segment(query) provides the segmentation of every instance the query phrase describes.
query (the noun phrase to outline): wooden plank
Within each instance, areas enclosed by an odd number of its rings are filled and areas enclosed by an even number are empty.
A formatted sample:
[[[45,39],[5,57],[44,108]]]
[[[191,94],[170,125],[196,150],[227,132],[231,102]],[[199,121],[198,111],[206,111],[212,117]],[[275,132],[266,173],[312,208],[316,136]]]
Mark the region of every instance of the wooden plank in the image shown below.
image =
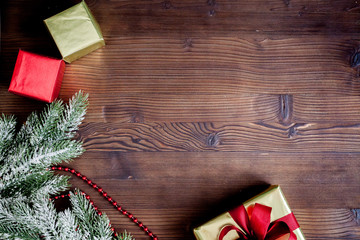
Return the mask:
[[[88,3],[106,35],[110,34],[125,33],[132,34],[150,32],[154,35],[158,34],[173,33],[233,35],[239,32],[250,33],[257,30],[275,35],[282,33],[289,35],[307,35],[322,34],[326,35],[349,34],[357,34],[360,29],[357,12],[358,4],[350,0],[342,1],[333,1],[331,5],[314,0],[305,2],[301,1],[262,1],[258,0],[254,1],[204,1],[178,0],[166,1],[162,0],[150,1],[137,0],[139,1],[93,1]],[[43,0],[34,2],[22,1],[6,1],[5,6],[7,10],[5,17],[11,19],[7,25],[13,28],[5,27],[5,32],[22,32],[21,23],[31,26],[32,22],[40,25],[40,21],[78,2],[68,0],[65,4],[60,1],[47,1]],[[10,16],[15,16],[19,7],[29,11],[23,11],[24,16],[19,19]]]
[[[349,209],[293,209],[297,219],[298,220],[306,239],[335,239],[352,240],[359,239],[360,234],[354,217]],[[159,239],[195,239],[192,233],[192,229],[196,226],[196,221],[207,216],[205,212],[198,209],[192,210],[180,208],[182,209],[158,209],[154,210],[136,209],[136,214],[143,223],[147,225],[151,231],[158,235]],[[137,239],[145,240],[149,239],[135,226],[126,218],[118,214],[110,208],[103,208],[106,212],[111,220],[113,226],[119,231],[127,230]],[[206,213],[209,215],[212,213]]]
[[[284,125],[273,123],[238,123],[234,122],[220,123],[177,123],[87,123],[82,126],[79,133],[79,138],[84,142],[84,146],[88,149],[94,150],[117,151],[125,152],[128,151],[148,151],[152,152],[161,151],[273,151],[304,152],[359,152],[360,142],[360,128],[358,124],[343,125],[314,123]]]
[[[357,208],[360,202],[359,172],[360,168],[359,153],[314,153],[263,152],[259,151],[245,152],[207,152],[203,153],[179,152],[169,152],[153,153],[139,152],[125,153],[113,151],[96,151],[89,149],[84,154],[70,165],[100,185],[105,186],[108,193],[118,199],[126,199],[129,208],[189,208],[193,209],[233,197],[237,199],[242,199],[239,195],[241,191],[253,186],[268,186],[268,184],[280,184],[284,191],[291,206],[295,208],[348,208]],[[94,192],[90,187],[84,186],[87,191]]]
[[[235,122],[281,122],[286,124],[295,123],[350,123],[357,124],[360,117],[360,96],[329,95],[315,95],[311,94],[283,95],[251,94],[238,94],[234,95],[228,94],[203,95],[163,94],[137,95],[109,95],[107,98],[102,95],[94,94],[90,96],[90,106],[85,122],[99,121],[104,122],[173,122],[177,121],[186,122]],[[64,98],[69,98],[72,94],[69,95]]]
[[[87,92],[110,92],[124,94],[129,92],[141,94],[152,93],[167,93],[174,92],[178,93],[207,94],[220,93],[224,94],[239,93],[267,93],[271,94],[320,93],[336,93],[354,94],[359,92],[359,83],[356,69],[350,68],[349,60],[357,42],[353,40],[331,39],[317,41],[312,39],[291,38],[279,40],[263,39],[259,41],[220,37],[212,37],[203,39],[190,38],[184,39],[160,38],[149,42],[147,38],[139,39],[109,39],[109,46],[94,54],[91,58],[79,60],[78,64],[71,65],[64,80],[63,88],[66,89],[66,82],[73,84],[82,84]],[[110,80],[113,84],[104,84]],[[105,53],[108,58],[102,58]]]
[[[194,153],[133,153],[122,153],[98,151],[87,151],[79,158],[70,164],[98,184],[127,210],[131,212],[140,219],[155,233],[159,233],[159,237],[166,239],[193,239],[191,229],[202,222],[210,219],[225,210],[249,197],[251,193],[256,193],[265,188],[267,184],[280,184],[305,234],[308,239],[334,239],[357,239],[360,235],[357,217],[350,209],[358,206],[360,201],[359,174],[359,153],[300,153],[268,152]],[[139,239],[145,239],[141,232],[124,217],[115,212],[111,206],[89,187],[77,179],[73,179],[73,184],[90,194],[98,207],[106,212],[117,229],[126,229],[131,232]]]
[[[242,121],[253,121],[276,120],[278,117],[279,101],[279,96],[273,95],[259,95],[253,94],[231,95],[166,95],[168,94],[143,96],[131,95],[116,95],[108,94],[108,96],[95,94],[90,94],[89,101],[90,103],[85,122],[136,122],[167,121],[171,120],[178,121],[209,121],[207,120],[222,121],[225,119],[232,119]],[[0,98],[4,99],[3,104],[0,105],[0,111],[7,114],[14,114],[23,119],[34,109],[41,110],[44,104],[11,94],[4,90],[0,92]],[[67,96],[62,95],[66,102],[77,91],[73,91]]]
[[[107,45],[67,66],[60,97],[66,100],[81,88],[90,94],[90,108],[77,138],[83,140],[88,151],[69,165],[77,169],[100,185],[125,208],[133,213],[162,239],[194,239],[191,231],[200,221],[205,221],[270,184],[280,184],[308,239],[360,239],[359,212],[350,210],[360,205],[359,148],[360,91],[359,70],[350,68],[349,60],[360,43],[359,4],[351,0],[334,1],[268,0],[263,1],[211,0],[158,0],[152,1],[86,0],[101,26]],[[31,111],[42,109],[46,104],[13,95],[7,92],[18,49],[31,51],[60,59],[60,55],[41,20],[74,5],[78,0],[1,1],[2,29],[0,79],[0,112],[16,114],[21,123]],[[125,218],[117,213],[95,192],[79,180],[73,179],[72,184],[89,193],[96,204],[109,215],[114,226],[119,230],[127,229],[138,239],[149,239]]]
[[[275,95],[253,95],[249,94],[239,95],[177,95],[155,95],[139,96],[135,95],[129,96],[115,96],[107,99],[103,98],[99,98],[96,96],[90,97],[90,102],[94,101],[94,105],[89,108],[88,121],[123,122],[128,122],[169,121],[181,121],[185,122],[190,121],[207,121],[211,119],[215,121],[220,121],[234,119],[242,121],[249,121],[276,120],[278,117],[279,101],[279,97]]]
[[[253,93],[282,94],[333,94],[358,95],[360,88],[357,70],[350,68],[349,59],[360,42],[352,38],[335,37],[325,38],[289,38],[273,40],[269,38],[255,39],[246,39],[235,37],[208,37],[204,38],[184,37],[152,37],[150,42],[148,37],[108,37],[106,46],[67,66],[61,92],[67,95],[79,87],[91,94],[125,94],[129,93],[144,94],[164,93],[191,94],[197,95],[218,93],[223,94]],[[2,75],[9,85],[18,49],[37,51],[42,45],[49,46],[45,43],[37,43],[35,39],[29,39],[24,44],[5,36],[2,40],[6,50],[3,54],[5,64],[2,68]],[[51,56],[55,56],[48,47],[47,53]],[[38,53],[44,53],[44,49]]]
[[[301,227],[306,239],[315,239],[324,240],[328,239],[351,240],[359,239],[360,235],[357,224],[354,217],[349,209],[293,209]],[[201,218],[207,218],[204,212],[197,209],[193,210],[183,209],[161,209],[151,210],[139,209],[136,215],[156,234],[158,234],[159,239],[194,239],[192,232],[193,227],[198,226],[194,223]],[[146,240],[148,239],[143,233],[126,218],[117,214],[109,209],[105,209],[112,222],[116,229],[120,231],[125,229],[133,234],[137,239]],[[212,213],[206,213],[209,215]]]
[[[349,122],[351,121],[355,123],[359,122],[360,116],[360,96],[345,96],[341,95],[333,96],[325,95],[327,96],[311,95],[294,95],[292,103],[293,103],[293,122],[309,122],[313,121],[318,122],[322,122],[335,121],[339,123],[344,122]]]
[[[211,95],[175,94],[154,94],[140,95],[132,94],[116,95],[108,94],[108,96],[94,93],[90,95],[90,105],[84,122],[108,122],[112,123],[131,122],[145,123],[150,122],[236,122],[240,123],[263,122],[281,123],[288,126],[293,123],[330,123],[339,125],[344,124],[357,124],[360,117],[360,97],[356,96],[303,94],[291,95],[245,94],[215,94]],[[4,88],[0,87],[0,98],[4,100],[0,106],[0,112],[7,114],[13,114],[23,121],[34,110],[41,111],[45,104],[40,102],[17,96],[7,92]],[[63,91],[62,98],[66,101],[77,91]]]

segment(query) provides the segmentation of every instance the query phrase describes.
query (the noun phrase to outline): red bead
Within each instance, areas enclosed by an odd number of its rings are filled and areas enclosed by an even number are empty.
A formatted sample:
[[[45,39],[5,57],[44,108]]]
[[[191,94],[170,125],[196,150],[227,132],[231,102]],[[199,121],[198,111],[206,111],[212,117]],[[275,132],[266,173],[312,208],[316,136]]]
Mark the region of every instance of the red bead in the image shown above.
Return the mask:
[[[85,176],[80,173],[75,171],[75,170],[70,168],[56,167],[52,166],[50,170],[56,170],[56,169],[60,170],[69,171],[77,176],[81,178],[100,193],[105,198],[120,212],[124,215],[125,215],[135,223],[147,233],[153,240],[158,240],[158,238],[142,223],[130,213],[125,210],[123,210],[121,206],[119,206],[117,202],[112,199],[106,192],[104,192],[102,188],[100,188]],[[92,201],[91,200],[89,195],[87,195],[83,192],[80,193],[85,196],[86,199],[88,199],[90,204],[92,205],[99,216],[102,216],[102,212],[98,211],[98,207],[94,206],[94,202]],[[50,201],[56,199],[63,198],[66,196],[71,196],[71,193],[69,193],[65,195],[56,196],[53,198],[49,198]],[[114,236],[116,236],[117,235],[114,228],[109,224],[110,226],[112,231],[114,232]],[[76,192],[73,194],[77,194]]]

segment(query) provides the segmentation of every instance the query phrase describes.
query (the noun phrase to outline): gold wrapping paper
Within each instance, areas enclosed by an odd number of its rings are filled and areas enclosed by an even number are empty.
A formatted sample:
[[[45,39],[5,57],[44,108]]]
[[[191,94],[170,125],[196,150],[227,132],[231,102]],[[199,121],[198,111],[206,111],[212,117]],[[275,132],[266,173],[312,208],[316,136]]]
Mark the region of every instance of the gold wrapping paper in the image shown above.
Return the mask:
[[[43,21],[44,22],[53,38],[62,56],[64,61],[70,63],[75,60],[86,55],[91,52],[105,45],[105,42],[98,24],[84,1],[82,2]]]
[[[279,186],[276,185],[271,187],[265,191],[243,203],[246,209],[251,205],[257,203],[272,207],[271,216],[271,222],[274,221],[291,213],[291,210]],[[228,225],[233,225],[240,228],[232,218],[230,214],[226,212],[213,219],[202,225],[194,229],[194,234],[198,240],[218,240],[218,236],[222,228]],[[224,238],[224,240],[235,240],[239,238],[235,231],[230,231]],[[296,235],[298,240],[306,240],[300,228],[293,231]]]

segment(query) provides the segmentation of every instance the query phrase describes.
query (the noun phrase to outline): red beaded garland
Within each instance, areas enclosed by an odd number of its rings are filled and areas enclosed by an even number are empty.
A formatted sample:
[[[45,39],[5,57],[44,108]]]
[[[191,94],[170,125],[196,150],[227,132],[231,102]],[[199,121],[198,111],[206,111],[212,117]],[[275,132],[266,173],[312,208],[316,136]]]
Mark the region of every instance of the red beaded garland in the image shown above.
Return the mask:
[[[141,222],[130,213],[122,208],[122,207],[118,205],[118,203],[111,198],[107,193],[103,191],[103,189],[83,175],[73,169],[66,167],[67,168],[51,166],[51,170],[61,170],[75,174],[75,175],[83,180],[95,189],[106,199],[121,213],[126,216],[133,222],[139,226],[144,232],[154,240],[158,240],[158,238]],[[91,205],[93,205],[95,210],[100,216],[102,215],[102,211],[98,211],[98,207],[94,206],[94,202],[89,198],[91,197],[83,192],[81,192],[81,194],[86,196],[84,197],[89,200]],[[66,196],[70,196],[70,193],[66,195],[56,196],[55,195],[54,199],[64,198]],[[116,230],[113,228],[110,229],[114,232]],[[52,199],[50,198],[50,200],[54,200]]]

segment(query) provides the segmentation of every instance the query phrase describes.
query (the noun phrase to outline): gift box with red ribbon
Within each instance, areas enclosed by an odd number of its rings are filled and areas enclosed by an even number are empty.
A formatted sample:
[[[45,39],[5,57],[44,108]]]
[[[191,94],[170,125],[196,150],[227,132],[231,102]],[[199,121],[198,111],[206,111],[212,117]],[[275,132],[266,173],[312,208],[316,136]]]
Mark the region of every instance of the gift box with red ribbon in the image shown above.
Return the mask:
[[[51,102],[58,97],[65,68],[65,64],[64,61],[43,56],[21,50],[19,51],[12,78],[9,89],[9,92],[19,95],[47,102]]]
[[[240,206],[225,213],[194,229],[194,234],[198,240],[251,240],[306,240],[297,221],[288,204],[279,186],[271,186],[271,187],[262,193],[247,201]]]

